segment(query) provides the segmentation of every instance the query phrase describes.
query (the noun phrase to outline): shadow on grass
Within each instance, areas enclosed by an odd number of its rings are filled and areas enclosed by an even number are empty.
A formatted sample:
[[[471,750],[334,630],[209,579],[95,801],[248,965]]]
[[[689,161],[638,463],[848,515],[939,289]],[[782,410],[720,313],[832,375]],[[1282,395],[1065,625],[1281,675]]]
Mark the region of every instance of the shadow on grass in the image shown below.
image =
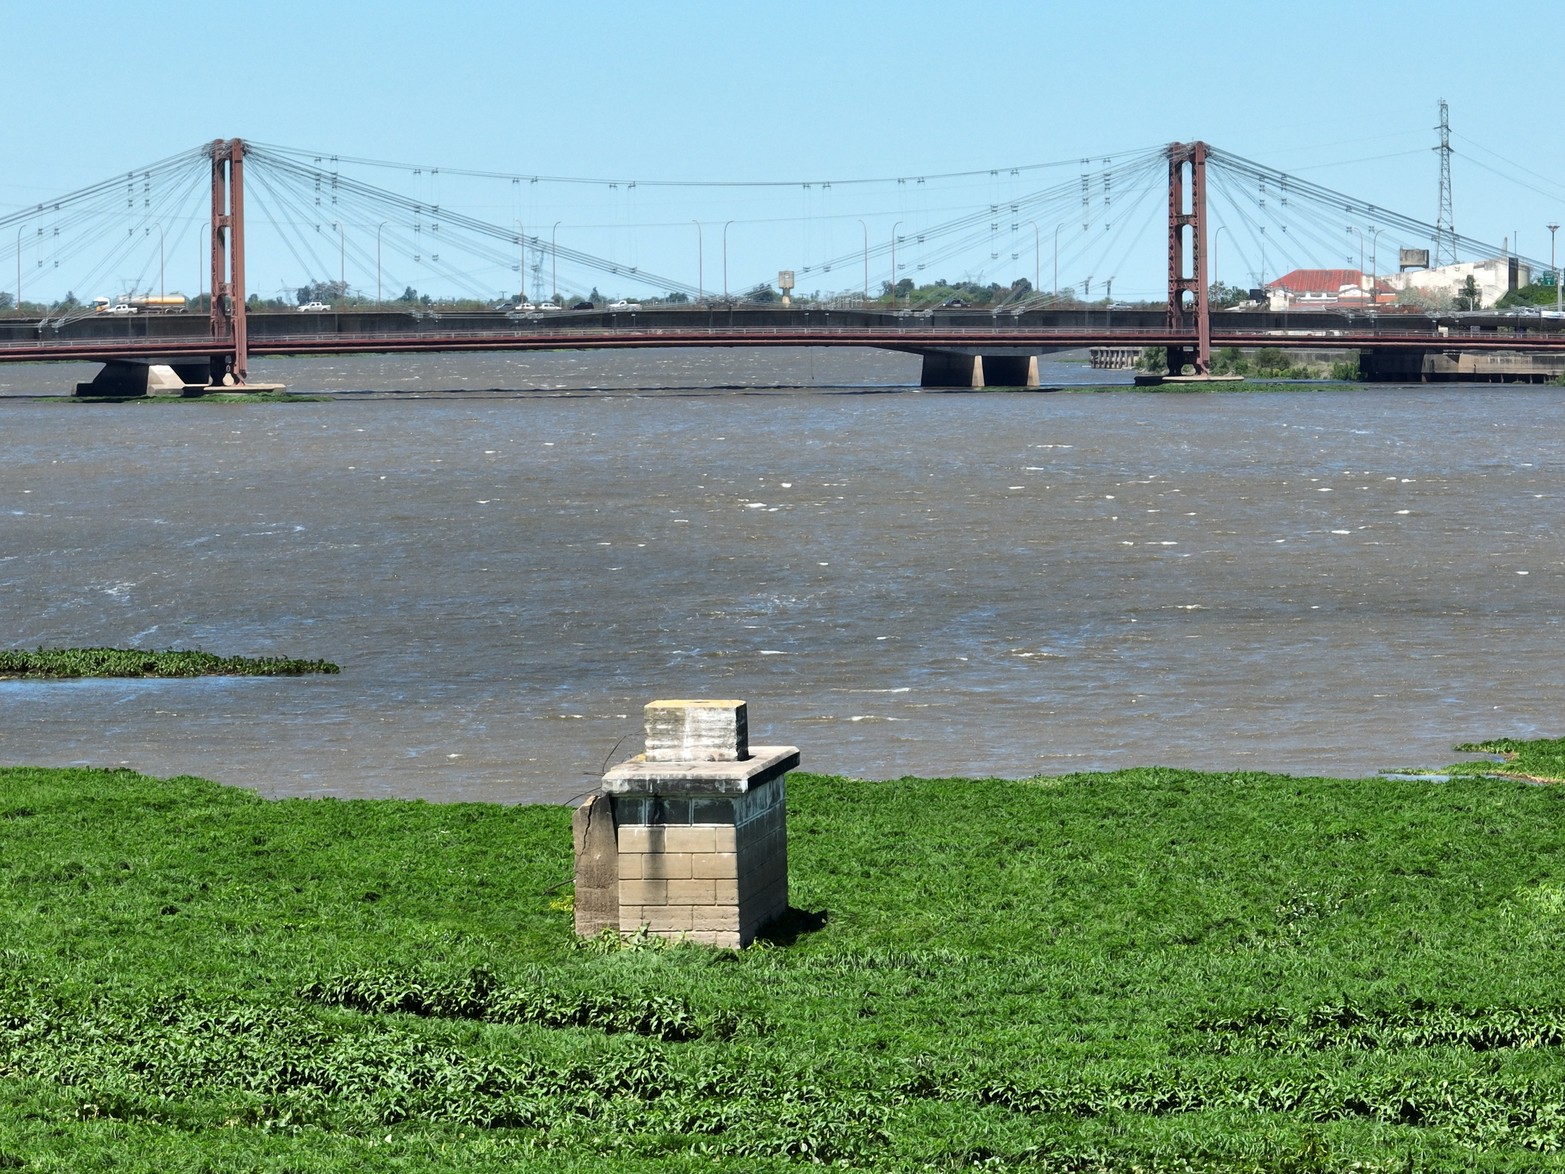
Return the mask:
[[[778,946],[788,946],[793,944],[802,936],[817,932],[827,925],[830,913],[826,910],[806,911],[790,906],[785,913],[758,932],[757,938]]]

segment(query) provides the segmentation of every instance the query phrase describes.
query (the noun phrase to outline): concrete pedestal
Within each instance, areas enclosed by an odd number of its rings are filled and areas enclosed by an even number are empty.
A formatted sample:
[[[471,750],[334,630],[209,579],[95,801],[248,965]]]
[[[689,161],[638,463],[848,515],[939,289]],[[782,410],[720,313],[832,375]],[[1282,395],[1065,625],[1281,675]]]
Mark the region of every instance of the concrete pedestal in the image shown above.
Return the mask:
[[[646,707],[647,752],[608,771],[599,793],[578,811],[576,827],[577,933],[592,936],[613,924],[623,935],[640,931],[725,947],[745,946],[768,923],[787,911],[787,861],[784,775],[800,763],[796,747],[749,747],[745,703],[737,701],[654,701]],[[613,838],[612,866],[606,857],[609,827]]]

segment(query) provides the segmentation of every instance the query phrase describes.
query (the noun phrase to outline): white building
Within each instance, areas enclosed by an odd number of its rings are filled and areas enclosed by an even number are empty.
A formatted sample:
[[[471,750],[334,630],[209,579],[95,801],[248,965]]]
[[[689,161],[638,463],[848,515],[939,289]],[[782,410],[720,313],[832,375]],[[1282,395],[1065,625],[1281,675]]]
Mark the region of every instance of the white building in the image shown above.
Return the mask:
[[[1389,275],[1379,280],[1396,291],[1411,290],[1442,297],[1453,297],[1461,291],[1468,277],[1473,277],[1481,299],[1480,308],[1489,309],[1509,291],[1531,283],[1531,268],[1517,257],[1502,257],[1482,261],[1462,262],[1429,269],[1417,269]]]

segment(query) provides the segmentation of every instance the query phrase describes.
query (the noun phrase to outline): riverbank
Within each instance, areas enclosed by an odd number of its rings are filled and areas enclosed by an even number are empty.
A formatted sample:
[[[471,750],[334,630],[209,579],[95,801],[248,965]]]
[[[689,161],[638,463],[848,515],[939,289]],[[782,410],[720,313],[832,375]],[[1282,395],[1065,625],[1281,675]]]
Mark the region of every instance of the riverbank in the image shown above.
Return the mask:
[[[737,953],[645,943],[577,943],[571,935],[569,810],[565,807],[265,799],[194,778],[155,780],[129,771],[0,770],[0,1164],[10,1168],[389,1170],[780,1168],[814,1160],[895,1169],[982,1164],[1076,1170],[1441,1170],[1565,1169],[1565,1005],[1556,988],[1565,852],[1556,831],[1565,791],[1500,780],[1346,780],[1147,769],[1014,781],[789,777],[791,919],[759,946]]]

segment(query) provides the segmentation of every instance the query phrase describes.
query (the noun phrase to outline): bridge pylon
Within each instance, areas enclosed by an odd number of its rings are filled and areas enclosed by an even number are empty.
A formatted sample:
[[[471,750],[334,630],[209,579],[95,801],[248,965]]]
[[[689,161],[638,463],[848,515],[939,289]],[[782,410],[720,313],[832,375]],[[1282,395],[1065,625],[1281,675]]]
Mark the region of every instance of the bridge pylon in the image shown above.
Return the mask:
[[[211,160],[211,291],[210,320],[212,338],[226,344],[211,356],[211,383],[217,385],[246,383],[248,361],[248,342],[246,310],[243,177],[244,140],[236,138],[228,140],[214,140],[206,150]]]
[[[1211,376],[1211,327],[1208,295],[1205,167],[1208,149],[1204,141],[1189,143],[1171,143],[1167,150],[1169,169],[1168,327],[1171,332],[1190,332],[1193,336],[1190,345],[1168,347],[1168,372],[1175,377],[1181,374],[1185,365],[1191,365],[1197,378]],[[1186,174],[1188,168],[1188,202]]]

